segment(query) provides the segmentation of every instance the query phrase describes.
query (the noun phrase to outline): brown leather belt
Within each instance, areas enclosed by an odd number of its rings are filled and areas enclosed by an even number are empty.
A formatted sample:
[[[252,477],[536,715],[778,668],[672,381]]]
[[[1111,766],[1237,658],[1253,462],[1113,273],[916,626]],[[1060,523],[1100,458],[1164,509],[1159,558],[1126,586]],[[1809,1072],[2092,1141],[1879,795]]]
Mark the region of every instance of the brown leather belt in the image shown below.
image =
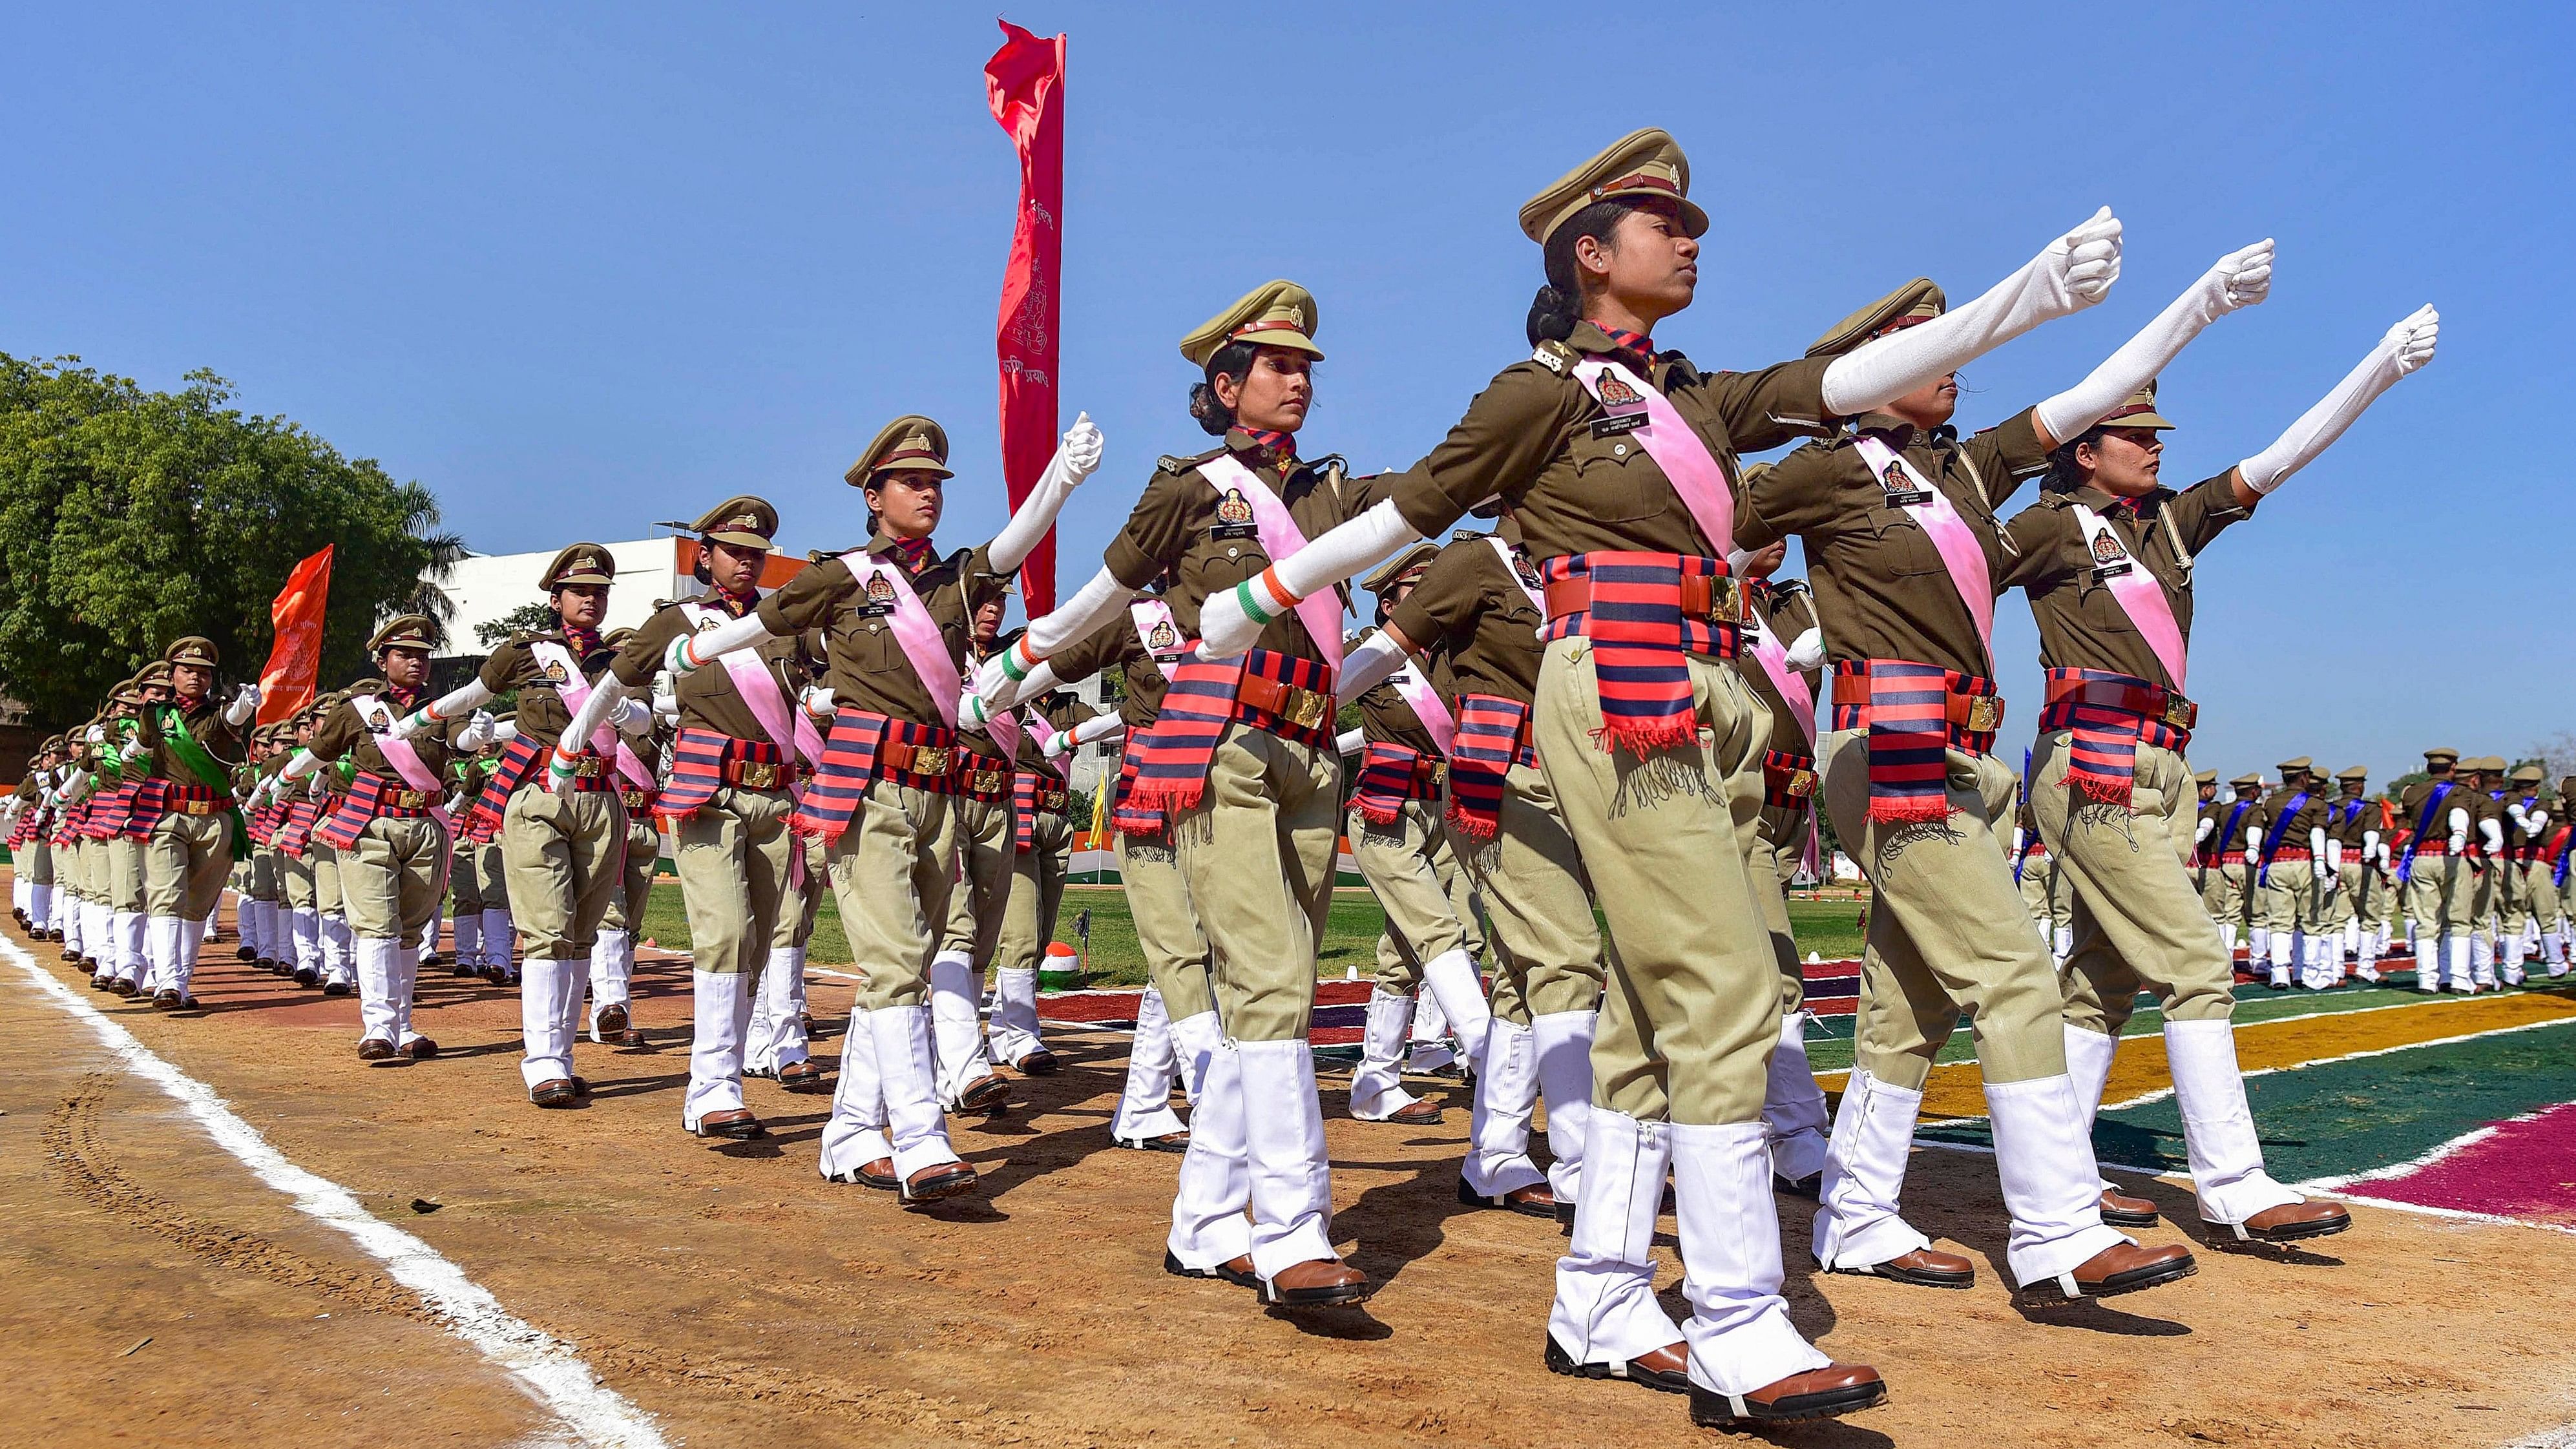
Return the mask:
[[[1296,687],[1266,676],[1247,672],[1242,676],[1237,695],[1237,704],[1271,715],[1285,723],[1308,729],[1319,729],[1329,724],[1336,714],[1336,701],[1331,694]]]
[[[2107,680],[2051,680],[2046,692],[2046,705],[2074,702],[2112,708],[2187,732],[2196,728],[2197,704],[2180,694],[2160,687],[2125,684]]]
[[[794,781],[793,767],[784,761],[760,761],[737,759],[728,762],[723,769],[727,783],[738,787],[756,789],[785,789]]]
[[[1679,579],[1679,610],[1684,618],[1738,626],[1744,619],[1743,601],[1739,582],[1731,576],[1685,575]],[[1551,619],[1589,612],[1593,585],[1589,577],[1580,576],[1549,580],[1545,585],[1546,609]]]
[[[955,746],[921,746],[899,741],[885,743],[880,747],[879,756],[884,768],[922,776],[943,776],[949,774],[957,762],[959,751]]]

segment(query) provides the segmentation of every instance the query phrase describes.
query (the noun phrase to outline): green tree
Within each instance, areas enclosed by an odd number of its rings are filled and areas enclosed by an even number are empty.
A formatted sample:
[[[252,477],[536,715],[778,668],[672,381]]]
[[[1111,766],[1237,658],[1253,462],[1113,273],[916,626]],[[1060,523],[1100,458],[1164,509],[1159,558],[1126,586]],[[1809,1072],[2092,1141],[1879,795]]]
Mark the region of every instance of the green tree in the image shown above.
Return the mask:
[[[67,357],[44,361],[0,355],[0,686],[48,723],[71,720],[178,637],[196,633],[215,640],[232,680],[254,678],[272,640],[268,607],[296,562],[327,544],[336,546],[321,668],[325,682],[362,665],[365,641],[383,616],[418,608],[441,619],[452,610],[427,576],[462,552],[459,539],[439,532],[435,497],[418,482],[396,482],[373,460],[349,458],[292,422],[233,409],[231,385],[209,371],[192,372],[179,393],[155,392]]]
[[[520,605],[499,619],[483,621],[475,625],[476,639],[485,651],[496,649],[518,634],[547,632],[555,627],[557,619],[550,602],[540,601]]]

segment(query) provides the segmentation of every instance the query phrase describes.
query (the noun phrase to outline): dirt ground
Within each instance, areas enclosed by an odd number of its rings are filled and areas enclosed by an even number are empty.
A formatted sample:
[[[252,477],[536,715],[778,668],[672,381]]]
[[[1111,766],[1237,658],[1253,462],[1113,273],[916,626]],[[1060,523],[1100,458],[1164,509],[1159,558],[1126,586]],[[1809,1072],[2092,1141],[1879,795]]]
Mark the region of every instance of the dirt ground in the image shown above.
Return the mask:
[[[1459,1208],[1452,1191],[1467,1124],[1462,1093],[1438,1128],[1352,1123],[1338,1081],[1325,1087],[1339,1246],[1384,1286],[1366,1308],[1300,1319],[1263,1312],[1242,1289],[1166,1277],[1159,1265],[1176,1157],[1112,1150],[1106,1128],[1125,1065],[1118,1035],[1061,1033],[1062,1075],[1022,1083],[1020,1110],[956,1126],[957,1146],[987,1177],[981,1196],[921,1213],[815,1176],[815,1144],[829,1101],[749,1084],[769,1140],[711,1148],[678,1128],[688,1033],[684,970],[666,963],[642,971],[638,1012],[654,1051],[578,1051],[596,1093],[583,1111],[538,1112],[519,1087],[515,1000],[476,983],[426,972],[420,1025],[449,1049],[436,1063],[372,1069],[353,1060],[356,1009],[221,960],[200,972],[204,1013],[171,1016],[90,992],[42,946],[36,958],[183,1070],[210,1084],[289,1157],[427,1241],[692,1446],[1497,1444],[1643,1447],[1706,1442],[1680,1398],[1546,1375],[1539,1360],[1558,1232],[1547,1222]],[[2019,1306],[2002,1285],[2003,1221],[1990,1158],[1925,1150],[1910,1170],[1909,1216],[1980,1264],[1971,1292],[1811,1275],[1806,1205],[1782,1199],[1789,1300],[1799,1325],[1839,1359],[1877,1364],[1892,1385],[1884,1410],[1769,1436],[1798,1445],[2496,1445],[2576,1419],[2576,1383],[2559,1348],[2576,1305],[2576,1236],[2358,1208],[2356,1230],[2308,1252],[2201,1250],[2198,1277],[2104,1305]],[[0,1444],[147,1443],[293,1449],[354,1443],[554,1443],[544,1409],[445,1331],[348,1240],[309,1221],[209,1142],[157,1087],[120,1076],[90,1031],[0,963],[0,1358],[9,1366]],[[2169,1217],[2148,1241],[2200,1236],[2187,1189],[2159,1181],[2144,1188]],[[823,987],[817,1010],[845,1010],[848,987]],[[1683,1313],[1667,1236],[1666,1305]]]

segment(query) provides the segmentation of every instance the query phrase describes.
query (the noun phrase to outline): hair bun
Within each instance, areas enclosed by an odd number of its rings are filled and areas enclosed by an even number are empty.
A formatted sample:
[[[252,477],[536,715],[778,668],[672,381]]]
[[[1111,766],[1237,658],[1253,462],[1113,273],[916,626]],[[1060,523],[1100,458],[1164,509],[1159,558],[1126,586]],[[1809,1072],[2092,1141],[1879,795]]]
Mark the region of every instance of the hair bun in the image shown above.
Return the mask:
[[[1193,385],[1189,398],[1189,410],[1191,415],[1209,435],[1223,437],[1233,424],[1232,413],[1218,399],[1211,384],[1204,381]]]
[[[1576,301],[1551,284],[1538,287],[1525,324],[1528,338],[1533,347],[1548,341],[1562,341],[1570,335],[1578,319]]]

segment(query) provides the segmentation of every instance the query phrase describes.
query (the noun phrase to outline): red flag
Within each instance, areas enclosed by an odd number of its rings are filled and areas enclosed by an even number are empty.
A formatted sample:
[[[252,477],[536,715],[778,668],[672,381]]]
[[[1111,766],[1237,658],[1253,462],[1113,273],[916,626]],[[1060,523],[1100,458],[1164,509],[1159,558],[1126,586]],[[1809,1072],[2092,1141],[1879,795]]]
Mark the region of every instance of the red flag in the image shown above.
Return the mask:
[[[1057,391],[1062,150],[1061,123],[1066,44],[1063,34],[1045,40],[1002,20],[1005,41],[985,66],[991,112],[1013,141],[1020,161],[1021,189],[1014,238],[1001,296],[997,332],[1002,467],[1008,500],[1015,510],[1041,477],[1058,443]],[[1054,537],[1051,531],[1022,566],[1022,594],[1027,613],[1033,617],[1054,608]]]
[[[332,545],[300,561],[271,605],[274,645],[260,678],[259,724],[270,724],[287,718],[315,699],[333,552]]]

